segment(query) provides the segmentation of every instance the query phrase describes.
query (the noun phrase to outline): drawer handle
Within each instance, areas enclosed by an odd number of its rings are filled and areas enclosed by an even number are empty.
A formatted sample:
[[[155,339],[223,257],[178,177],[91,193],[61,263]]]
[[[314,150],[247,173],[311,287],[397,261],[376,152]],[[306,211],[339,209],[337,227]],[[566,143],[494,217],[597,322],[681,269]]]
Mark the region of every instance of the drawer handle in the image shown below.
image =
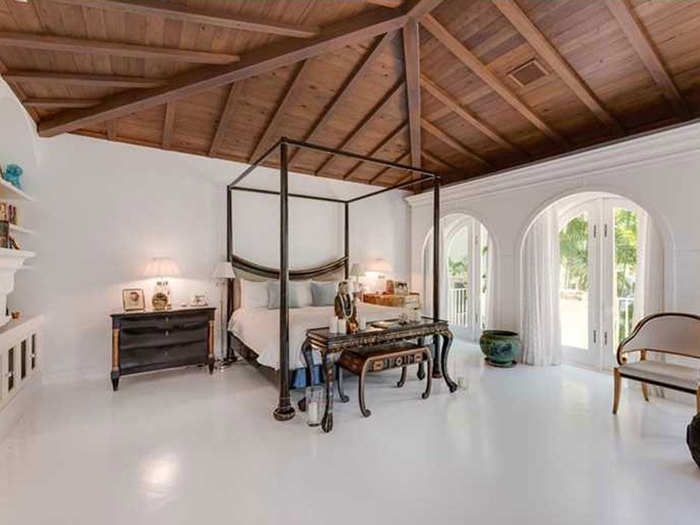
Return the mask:
[[[170,331],[169,330],[165,330],[165,335],[167,338],[170,334]]]

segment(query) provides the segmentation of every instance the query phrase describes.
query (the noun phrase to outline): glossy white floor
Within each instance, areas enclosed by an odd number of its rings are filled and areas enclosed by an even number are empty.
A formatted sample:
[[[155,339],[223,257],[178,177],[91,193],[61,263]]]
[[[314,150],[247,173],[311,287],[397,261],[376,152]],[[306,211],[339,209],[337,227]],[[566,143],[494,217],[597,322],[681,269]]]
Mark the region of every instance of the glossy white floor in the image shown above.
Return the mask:
[[[460,344],[453,352],[467,371],[470,389],[449,396],[443,383],[438,382],[429,401],[418,399],[421,386],[414,376],[401,391],[393,388],[396,376],[376,375],[368,386],[368,405],[374,414],[366,420],[359,415],[354,381],[348,381],[349,404],[337,404],[336,427],[330,436],[307,427],[301,415],[286,423],[275,423],[270,414],[276,399],[275,388],[248,365],[241,364],[211,377],[202,370],[192,369],[124,379],[117,395],[110,392],[108,381],[44,388],[40,403],[0,445],[0,524],[170,524],[215,523],[258,524],[307,523],[356,524],[360,523],[609,524],[697,524],[700,507],[700,470],[692,462],[684,442],[685,427],[692,415],[692,407],[656,400],[644,405],[637,391],[625,392],[619,416],[610,415],[612,377],[569,367],[541,369],[522,366],[508,370],[484,368],[476,348]]]

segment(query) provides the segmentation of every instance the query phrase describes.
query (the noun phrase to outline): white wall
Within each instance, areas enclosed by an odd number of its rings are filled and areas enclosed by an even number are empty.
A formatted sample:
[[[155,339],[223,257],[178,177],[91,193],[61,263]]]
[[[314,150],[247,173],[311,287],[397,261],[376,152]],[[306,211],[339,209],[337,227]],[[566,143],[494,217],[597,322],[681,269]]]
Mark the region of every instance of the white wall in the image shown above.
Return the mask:
[[[68,135],[50,139],[38,139],[24,112],[6,85],[0,80],[0,165],[15,162],[25,167],[25,186],[38,202],[28,206],[26,226],[40,231],[37,237],[27,238],[27,248],[38,252],[35,269],[19,272],[15,289],[9,298],[10,306],[23,310],[25,314],[44,313],[46,318],[43,375],[48,381],[108,376],[110,357],[110,313],[121,309],[121,289],[129,287],[142,287],[149,301],[154,281],[143,279],[146,262],[153,256],[171,256],[181,268],[181,278],[171,280],[175,304],[188,300],[193,293],[206,293],[211,303],[218,306],[218,290],[209,278],[216,262],[225,259],[225,187],[246,165]],[[393,264],[398,277],[408,277],[409,215],[403,192],[392,192],[353,206],[351,258],[360,262],[373,257],[384,257]],[[294,201],[290,215],[292,264],[308,267],[342,256],[342,215],[337,206],[309,206],[309,202]],[[279,209],[276,199],[248,194],[235,196],[237,218],[235,252],[258,263],[277,266]],[[373,190],[367,186],[294,174],[290,178],[290,191],[346,198]],[[247,183],[259,187],[273,187],[278,183],[275,170],[261,170]]]
[[[459,212],[473,216],[485,225],[495,246],[493,295],[494,307],[494,327],[518,330],[520,315],[520,258],[522,242],[527,229],[537,215],[550,204],[564,196],[583,191],[605,191],[627,197],[641,206],[651,215],[665,243],[664,268],[665,309],[700,313],[700,207],[697,200],[700,195],[700,122],[689,125],[513,170],[490,177],[445,188],[442,194],[441,216]],[[432,196],[428,193],[407,198],[411,207],[411,280],[414,290],[421,287],[421,247],[432,225]]]

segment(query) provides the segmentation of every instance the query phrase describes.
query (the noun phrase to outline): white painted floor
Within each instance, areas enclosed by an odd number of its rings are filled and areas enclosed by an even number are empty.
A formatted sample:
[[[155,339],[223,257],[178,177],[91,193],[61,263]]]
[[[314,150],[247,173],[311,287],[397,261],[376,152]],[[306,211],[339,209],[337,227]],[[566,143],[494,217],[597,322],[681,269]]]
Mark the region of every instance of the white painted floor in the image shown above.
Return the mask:
[[[0,524],[278,524],[316,523],[341,524],[405,523],[546,524],[695,524],[700,523],[700,470],[694,465],[684,442],[685,428],[693,413],[692,407],[659,400],[644,404],[638,391],[624,391],[620,415],[610,415],[612,377],[575,368],[536,368],[521,366],[508,370],[484,368],[476,347],[460,345],[452,352],[468,375],[469,390],[450,395],[441,381],[428,401],[420,401],[421,384],[413,377],[401,391],[393,387],[397,375],[380,374],[368,386],[368,407],[374,412],[369,419],[361,418],[356,401],[356,381],[347,381],[350,404],[336,404],[336,428],[329,436],[307,426],[299,414],[290,423],[276,423],[270,415],[276,400],[276,388],[249,365],[241,364],[211,377],[199,368],[123,379],[120,392],[112,394],[108,381],[44,388],[40,402],[0,445]]]

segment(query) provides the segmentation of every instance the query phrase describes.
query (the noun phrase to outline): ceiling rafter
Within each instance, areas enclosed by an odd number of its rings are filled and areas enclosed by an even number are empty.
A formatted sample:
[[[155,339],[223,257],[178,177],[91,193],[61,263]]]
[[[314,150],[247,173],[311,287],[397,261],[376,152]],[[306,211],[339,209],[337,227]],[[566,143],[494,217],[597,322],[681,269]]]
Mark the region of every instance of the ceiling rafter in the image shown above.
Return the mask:
[[[22,102],[25,107],[41,108],[45,109],[66,108],[87,108],[95,106],[100,103],[100,99],[74,98],[44,98],[36,97],[34,98],[25,98]]]
[[[231,84],[225,105],[219,117],[218,123],[214,137],[212,140],[208,154],[211,156],[215,156],[217,151],[219,150],[225,138],[227,130],[234,116],[234,112],[233,110],[238,97],[242,89],[242,83],[240,82]]]
[[[441,166],[448,169],[450,171],[456,171],[457,169],[456,167],[444,160],[424,149],[423,149],[422,153],[423,157],[433,163]]]
[[[118,42],[85,39],[29,33],[0,32],[0,47],[16,47],[27,49],[50,51],[61,51],[82,54],[116,56],[129,58],[152,59],[159,59],[199,64],[221,65],[234,63],[239,60],[239,56],[220,53],[151,46]]]
[[[476,75],[493,89],[502,98],[548,137],[563,147],[568,148],[568,141],[540,118],[485,65],[443,26],[432,15],[427,15],[421,20],[421,24],[457,58]]]
[[[39,124],[39,134],[45,138],[72,131],[104,121],[123,116],[161,104],[186,97],[203,90],[212,89],[290,65],[400,28],[406,20],[406,15],[390,9],[378,8],[368,12],[323,28],[318,36],[307,40],[287,39],[262,47],[245,55],[240,62],[232,65],[204,67],[181,74],[172,79],[167,86],[138,91],[130,90],[107,98],[99,106],[86,110],[65,111]]]
[[[528,17],[515,0],[492,0],[492,2],[517,30],[584,104],[591,110],[598,120],[607,126],[617,135],[624,135],[624,130],[617,120],[604,106],[592,90],[554,47],[545,36]]]
[[[369,157],[373,157],[387,145],[408,129],[409,122],[407,120],[391,132],[374,147],[370,152],[366,154]],[[342,180],[349,180],[353,178],[352,174],[363,164],[363,161],[358,161],[343,175]]]
[[[389,44],[396,36],[397,32],[393,31],[379,37],[361,61],[360,65],[356,68],[314,124],[309,132],[303,140],[309,142],[315,142],[325,126],[335,114],[338,109],[347,103],[348,99],[354,90],[365,77],[371,67],[381,55]],[[304,150],[298,149],[290,156],[289,164],[291,168],[294,166],[294,160],[298,161],[304,154]]]
[[[296,69],[281,100],[267,124],[263,133],[258,141],[250,158],[251,162],[255,161],[263,153],[265,148],[272,144],[279,136],[278,130],[289,106],[296,100],[304,78],[308,71],[311,64],[311,60],[304,60]]]
[[[402,80],[394,85],[372,108],[346,137],[336,149],[345,150],[350,151],[354,142],[364,133],[375,119],[384,112],[393,99],[398,95],[404,86],[404,81]],[[327,170],[338,158],[332,155],[327,157],[321,165],[316,171],[318,175]]]
[[[687,119],[690,115],[688,107],[673,80],[666,69],[658,52],[655,48],[644,27],[627,0],[606,0],[606,5],[615,18],[631,44],[634,48],[652,77],[663,93],[665,98],[670,102],[676,114],[682,119]]]
[[[27,98],[25,91],[20,84],[10,79],[6,79],[10,88],[14,93],[19,101],[22,102]],[[35,108],[28,108],[24,107],[35,122],[39,122],[39,115]],[[0,58],[0,75],[4,78],[8,70],[4,62]]]
[[[463,120],[474,127],[495,142],[504,148],[510,151],[528,155],[503,137],[494,129],[471,113],[466,109],[455,99],[426,76],[421,74],[421,84],[424,89],[443,104],[447,108],[456,114]],[[428,120],[434,120],[429,118]]]
[[[369,184],[375,184],[381,177],[386,175],[386,173],[398,168],[386,167],[376,174],[373,178],[369,180]],[[400,155],[400,156],[394,159],[393,162],[398,163],[402,163],[409,160],[411,156],[411,152],[410,151]],[[408,180],[405,178],[398,180],[397,184],[405,179]],[[414,174],[409,173],[409,178]]]
[[[407,109],[409,121],[409,129],[411,153],[411,163],[413,167],[421,168],[421,127],[420,123],[421,111],[420,68],[420,51],[418,22],[413,19],[409,19],[403,29],[403,40],[404,66],[406,78]]]
[[[175,118],[175,103],[171,102],[166,105],[166,111],[164,121],[163,131],[162,138],[162,149],[171,149],[171,146],[174,132]]]
[[[118,120],[113,120],[106,123],[106,135],[108,139],[113,141],[117,140],[118,134]]]
[[[389,8],[396,8],[401,6],[404,0],[365,0],[366,3],[377,5]]]
[[[167,3],[151,0],[50,0],[57,3],[144,15],[152,15],[172,20],[239,30],[279,35],[300,38],[309,38],[315,36],[320,32],[318,27],[288,24],[227,14],[214,14],[208,11],[196,8],[191,5],[185,6],[171,2]]]
[[[2,75],[5,79],[18,82],[37,83],[45,83],[53,85],[72,85],[96,87],[149,88],[166,85],[168,80],[163,79],[128,76],[94,74],[62,73],[40,71],[10,70]]]
[[[493,167],[490,163],[463,144],[440,129],[432,123],[425,119],[421,119],[421,124],[422,128],[433,136],[457,151],[468,157],[484,167]]]

